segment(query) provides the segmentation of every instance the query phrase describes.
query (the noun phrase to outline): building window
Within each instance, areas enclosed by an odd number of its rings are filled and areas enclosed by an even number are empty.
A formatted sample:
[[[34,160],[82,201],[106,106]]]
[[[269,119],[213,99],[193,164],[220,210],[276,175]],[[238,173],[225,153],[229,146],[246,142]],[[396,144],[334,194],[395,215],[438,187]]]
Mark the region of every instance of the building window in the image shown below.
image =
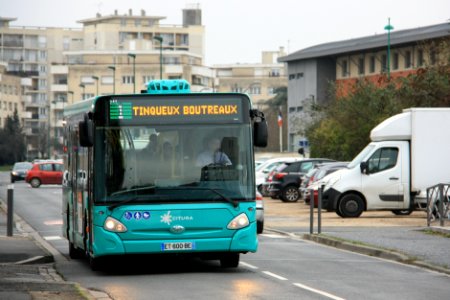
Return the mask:
[[[260,87],[254,86],[255,87],[251,87],[248,91],[248,94],[258,95],[261,94],[261,89]]]
[[[373,54],[371,57],[370,55],[369,64],[369,71],[370,73],[374,73],[375,71],[375,57]]]
[[[144,84],[146,84],[150,81],[154,80],[155,78],[155,76],[153,75],[146,75],[142,77]]]
[[[430,53],[430,65],[434,65],[436,62],[437,55],[435,50],[431,50]]]
[[[63,50],[69,50],[70,48],[70,38],[68,37],[63,37]]]
[[[289,107],[289,113],[291,113],[295,112],[296,108],[294,107]]]
[[[304,75],[302,71],[301,73],[297,73],[296,76],[297,79],[299,79],[303,77]]]
[[[120,21],[120,25],[123,27],[125,27],[127,24],[127,20],[124,18],[123,17]]]
[[[423,50],[418,50],[417,57],[417,66],[420,67],[424,65],[424,61]]]
[[[280,70],[278,69],[272,69],[269,73],[269,77],[279,77],[280,75]]]
[[[296,77],[296,75],[294,74],[290,74],[289,76],[289,80],[294,80]]]
[[[134,82],[134,77],[132,76],[122,76],[122,83],[125,84],[133,84]]]
[[[411,51],[406,51],[405,54],[405,69],[407,68],[411,68]]]
[[[360,75],[364,75],[365,71],[365,62],[364,58],[359,58],[358,61],[358,74]]]
[[[348,61],[346,60],[342,60],[341,65],[341,71],[342,71],[341,73],[342,77],[346,77],[348,74],[349,76],[348,71]]]
[[[384,72],[387,70],[387,57],[384,53],[381,58],[381,71]]]
[[[271,87],[268,87],[267,92],[269,95],[274,95],[275,93],[275,88]]]
[[[399,67],[399,55],[398,53],[394,53],[393,56],[393,67],[392,65],[393,70],[397,70]]]
[[[81,83],[87,85],[94,84],[94,78],[93,80],[92,76],[82,76],[81,79]]]
[[[83,100],[87,99],[95,97],[94,96],[94,94],[90,93],[84,93],[82,94],[82,98]]]

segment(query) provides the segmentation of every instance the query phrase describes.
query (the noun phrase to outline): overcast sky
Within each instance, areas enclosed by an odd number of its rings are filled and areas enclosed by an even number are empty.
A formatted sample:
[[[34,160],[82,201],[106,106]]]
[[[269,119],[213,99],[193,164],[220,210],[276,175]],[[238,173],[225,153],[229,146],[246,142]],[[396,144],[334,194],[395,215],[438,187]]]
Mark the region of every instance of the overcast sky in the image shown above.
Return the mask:
[[[202,11],[202,20],[206,33],[206,65],[229,63],[256,63],[261,61],[261,51],[276,51],[281,46],[291,52],[322,43],[383,33],[389,16],[395,30],[413,28],[447,22],[450,18],[450,0],[380,0],[376,1],[358,0],[316,0],[312,1],[294,0],[199,0],[195,1],[177,0],[46,0],[0,0],[0,17],[17,17],[13,26],[82,27],[75,21],[95,17],[97,11],[103,15],[112,15],[117,8],[119,14],[128,13],[128,9],[132,9],[134,15],[140,14],[140,10],[144,9],[147,15],[167,17],[161,24],[182,24],[182,9],[193,3],[198,3]]]

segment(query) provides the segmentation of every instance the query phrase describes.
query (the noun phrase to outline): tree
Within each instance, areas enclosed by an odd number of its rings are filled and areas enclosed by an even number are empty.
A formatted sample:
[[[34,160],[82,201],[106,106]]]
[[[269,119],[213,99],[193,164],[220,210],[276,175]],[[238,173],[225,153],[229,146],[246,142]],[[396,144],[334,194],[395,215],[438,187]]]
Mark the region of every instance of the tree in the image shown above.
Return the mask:
[[[263,110],[268,124],[268,146],[263,151],[272,151],[277,152],[280,150],[279,143],[279,136],[280,132],[277,121],[280,110],[284,120],[282,127],[282,133],[284,137],[287,130],[287,90],[287,86],[282,86],[274,89],[275,96],[269,99],[262,102],[265,107]],[[286,149],[287,143],[287,139],[283,139],[283,149]]]
[[[414,74],[404,77],[390,80],[382,79],[381,84],[365,80],[360,80],[355,83],[348,95],[334,98],[328,106],[320,108],[322,117],[318,119],[309,126],[306,133],[311,145],[311,156],[318,157],[328,157],[341,160],[351,160],[370,140],[370,131],[378,124],[390,116],[401,112],[404,108],[415,107],[450,107],[450,69],[448,64],[437,64],[419,70]],[[336,95],[336,87],[331,87],[331,95]]]
[[[22,132],[22,128],[19,119],[17,110],[15,110],[13,116],[8,116],[5,121],[5,125],[3,129],[0,130],[0,164],[11,164],[17,161],[23,161],[26,156],[26,152],[25,137]]]

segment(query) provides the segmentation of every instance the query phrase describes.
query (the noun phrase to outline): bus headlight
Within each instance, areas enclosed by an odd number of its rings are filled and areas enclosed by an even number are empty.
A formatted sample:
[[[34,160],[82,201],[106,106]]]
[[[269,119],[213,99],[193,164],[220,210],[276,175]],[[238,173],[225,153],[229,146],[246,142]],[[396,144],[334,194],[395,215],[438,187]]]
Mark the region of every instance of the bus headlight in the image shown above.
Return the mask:
[[[246,214],[245,213],[241,213],[241,214],[237,216],[231,221],[230,222],[227,227],[229,229],[239,229],[245,227],[249,225],[249,220]]]
[[[112,232],[126,232],[127,230],[126,226],[117,220],[111,217],[108,217],[105,221],[104,226],[103,226],[105,230]]]

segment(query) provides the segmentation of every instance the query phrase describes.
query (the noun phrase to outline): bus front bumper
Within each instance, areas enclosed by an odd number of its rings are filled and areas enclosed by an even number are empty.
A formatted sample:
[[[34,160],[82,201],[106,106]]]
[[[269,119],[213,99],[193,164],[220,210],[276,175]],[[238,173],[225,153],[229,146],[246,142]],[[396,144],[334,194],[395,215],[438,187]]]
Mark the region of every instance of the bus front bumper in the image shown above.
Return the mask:
[[[142,254],[186,253],[187,254],[221,252],[238,252],[242,253],[251,252],[257,252],[258,240],[256,236],[256,221],[246,227],[238,230],[230,237],[218,238],[183,238],[182,233],[179,238],[163,239],[133,240],[122,240],[119,234],[107,231],[99,226],[94,226],[93,251],[92,257],[111,255]]]

